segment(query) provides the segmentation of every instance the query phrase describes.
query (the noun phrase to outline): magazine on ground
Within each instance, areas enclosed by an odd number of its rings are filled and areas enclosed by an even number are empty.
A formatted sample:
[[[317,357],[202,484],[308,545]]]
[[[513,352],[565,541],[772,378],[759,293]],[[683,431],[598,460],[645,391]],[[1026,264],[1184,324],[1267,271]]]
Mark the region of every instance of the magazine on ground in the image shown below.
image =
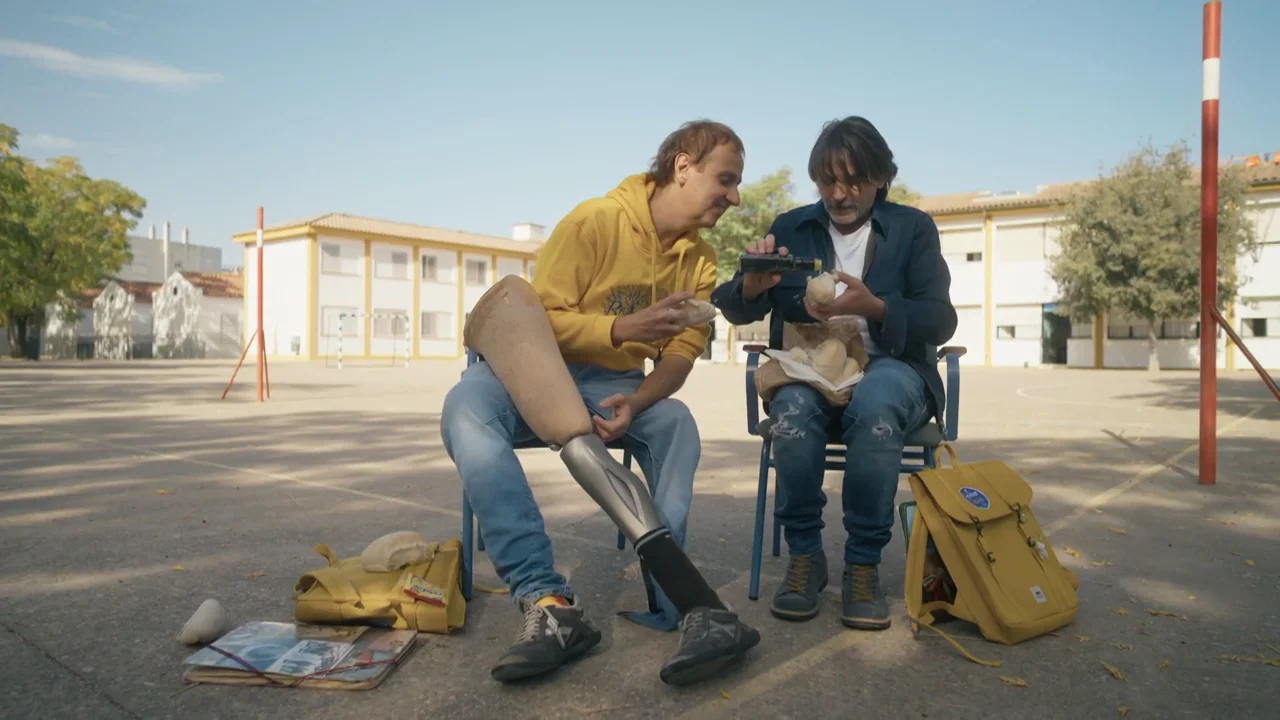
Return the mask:
[[[243,624],[187,658],[183,679],[189,683],[270,685],[326,689],[371,689],[379,685],[414,644],[418,633],[412,630],[397,630],[365,626],[327,626],[260,621]]]

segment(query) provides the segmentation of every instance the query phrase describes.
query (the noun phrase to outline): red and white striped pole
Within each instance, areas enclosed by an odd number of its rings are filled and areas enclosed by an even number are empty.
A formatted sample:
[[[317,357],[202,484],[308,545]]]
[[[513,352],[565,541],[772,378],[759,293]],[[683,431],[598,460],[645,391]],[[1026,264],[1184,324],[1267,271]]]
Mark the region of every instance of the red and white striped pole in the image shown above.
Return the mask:
[[[264,217],[263,208],[259,205],[257,213],[256,248],[257,257],[256,261],[257,299],[256,303],[257,323],[258,356],[257,369],[257,402],[264,402],[264,384],[266,368],[265,346],[263,320],[263,290],[264,286],[263,255],[263,239]]]
[[[1218,197],[1221,6],[1220,0],[1213,0],[1204,4],[1203,13],[1202,146],[1201,161],[1201,274],[1199,483],[1203,485],[1216,484],[1217,456],[1216,433],[1217,406],[1216,379],[1217,362],[1216,341],[1218,328],[1212,310],[1217,304]]]

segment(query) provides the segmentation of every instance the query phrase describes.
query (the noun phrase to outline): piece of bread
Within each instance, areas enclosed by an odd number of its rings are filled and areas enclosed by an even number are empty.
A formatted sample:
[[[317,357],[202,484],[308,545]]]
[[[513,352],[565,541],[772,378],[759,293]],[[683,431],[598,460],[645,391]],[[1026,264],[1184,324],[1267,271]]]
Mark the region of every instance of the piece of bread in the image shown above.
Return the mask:
[[[228,616],[222,605],[215,599],[205,599],[179,632],[176,639],[187,645],[193,645],[213,642],[222,636],[230,629]]]
[[[401,531],[387,534],[372,542],[361,554],[361,563],[365,570],[371,572],[390,572],[397,571],[407,566],[427,562],[433,557],[433,551],[431,545],[417,533],[408,531]]]
[[[806,285],[806,299],[810,304],[819,305],[829,304],[835,300],[836,282],[835,276],[829,273],[823,273],[819,275],[809,279]]]
[[[813,366],[823,377],[834,383],[838,383],[845,365],[846,357],[846,351],[842,342],[836,338],[827,338],[813,352]]]
[[[708,302],[696,299],[691,299],[682,303],[679,309],[681,313],[681,324],[685,327],[711,322],[716,316],[716,309],[714,305]]]

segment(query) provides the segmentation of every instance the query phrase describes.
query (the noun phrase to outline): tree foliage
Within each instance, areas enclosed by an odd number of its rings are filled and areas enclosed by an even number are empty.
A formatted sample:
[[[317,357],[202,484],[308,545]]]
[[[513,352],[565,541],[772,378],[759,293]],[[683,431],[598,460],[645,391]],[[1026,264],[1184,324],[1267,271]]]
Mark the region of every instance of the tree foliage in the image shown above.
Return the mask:
[[[47,306],[69,318],[75,315],[75,299],[85,290],[100,286],[130,260],[128,235],[142,215],[146,200],[116,181],[90,178],[75,158],[56,157],[43,166],[17,155],[18,131],[0,123],[0,322],[7,327],[12,355],[22,355],[29,335],[36,335],[45,322]]]
[[[920,194],[912,190],[907,184],[900,182],[896,182],[890,187],[887,199],[893,202],[904,205],[913,206],[917,206],[923,197]]]
[[[1102,311],[1148,323],[1149,367],[1157,370],[1156,345],[1162,321],[1197,317],[1200,304],[1200,195],[1199,170],[1190,163],[1188,145],[1180,142],[1161,152],[1148,144],[1129,156],[1113,172],[1073,193],[1066,203],[1060,238],[1061,252],[1050,262],[1050,273],[1060,289],[1060,312],[1078,320],[1090,320]],[[1255,227],[1243,211],[1247,181],[1235,167],[1219,170],[1218,269],[1218,307],[1235,297],[1240,284],[1236,262],[1240,255],[1257,247]]]
[[[740,190],[741,205],[728,209],[713,228],[702,235],[717,252],[719,269],[719,281],[723,282],[731,277],[737,269],[739,256],[748,245],[765,237],[774,219],[780,214],[800,205],[792,196],[791,170],[785,166],[753,184],[742,186]]]

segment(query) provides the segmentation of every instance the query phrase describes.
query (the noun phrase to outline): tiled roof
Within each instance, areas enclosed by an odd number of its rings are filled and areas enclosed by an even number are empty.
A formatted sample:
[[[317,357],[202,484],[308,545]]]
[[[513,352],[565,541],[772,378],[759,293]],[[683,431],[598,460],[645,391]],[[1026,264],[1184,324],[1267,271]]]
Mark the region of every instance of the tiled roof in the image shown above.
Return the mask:
[[[1094,181],[1083,181],[1042,186],[1034,193],[999,195],[976,192],[922,197],[916,206],[933,216],[965,214],[996,210],[1007,210],[1050,206],[1066,200],[1073,191],[1081,188]],[[1245,173],[1251,186],[1280,183],[1280,163],[1246,168]]]
[[[263,233],[297,227],[321,231],[326,229],[401,239],[443,243],[522,255],[535,255],[542,242],[538,240],[523,241],[456,230],[357,216],[341,213],[330,213],[305,219],[266,227]],[[237,237],[252,235],[248,233],[238,233]]]
[[[135,303],[142,303],[150,305],[153,301],[152,294],[161,288],[161,284],[148,282],[134,281],[115,281],[123,290],[134,298]],[[103,287],[86,289],[80,295],[77,302],[80,308],[92,308],[93,302],[105,288],[105,283]]]
[[[181,275],[195,287],[201,290],[206,297],[236,298],[244,298],[244,274],[240,272],[206,272],[184,271]]]

